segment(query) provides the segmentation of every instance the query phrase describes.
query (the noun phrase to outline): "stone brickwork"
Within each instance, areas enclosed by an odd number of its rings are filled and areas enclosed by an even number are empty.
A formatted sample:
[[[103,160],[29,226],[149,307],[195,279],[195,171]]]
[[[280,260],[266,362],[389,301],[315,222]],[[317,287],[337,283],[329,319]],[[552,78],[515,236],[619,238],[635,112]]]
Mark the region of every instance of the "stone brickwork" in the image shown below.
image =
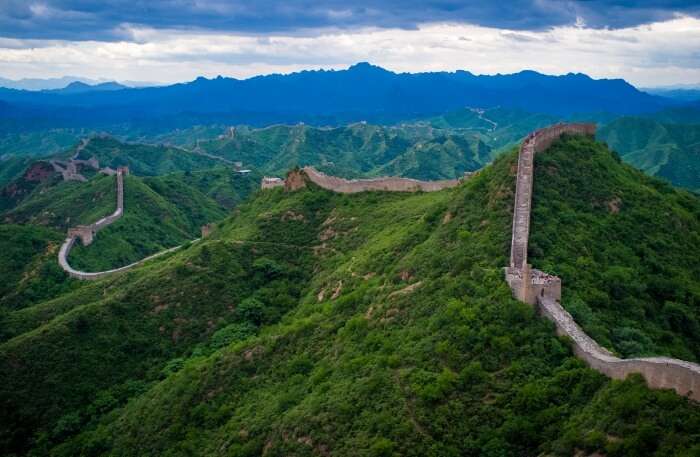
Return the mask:
[[[443,189],[455,187],[472,174],[465,173],[464,177],[459,179],[428,181],[397,177],[385,177],[365,179],[347,179],[331,176],[321,172],[312,167],[308,166],[301,169],[290,172],[285,181],[278,178],[263,178],[261,188],[265,189],[283,185],[288,192],[305,186],[306,179],[327,190],[342,193],[356,193],[368,191],[413,192],[419,191],[428,192],[438,191]]]
[[[327,175],[318,171],[312,167],[304,167],[303,170],[310,181],[325,189],[341,193],[354,193],[370,191],[413,192],[419,191],[430,192],[458,186],[463,179],[440,180],[432,181],[425,181],[408,178],[394,177],[384,177],[368,179],[346,179]]]
[[[534,155],[545,150],[563,134],[574,134],[595,135],[595,124],[558,124],[529,134],[521,145],[518,163],[514,214],[513,221],[510,266],[504,269],[505,277],[513,292],[514,297],[521,301],[537,306],[540,313],[555,323],[558,334],[569,337],[572,342],[574,353],[592,368],[614,379],[623,379],[633,373],[641,373],[650,388],[665,388],[675,390],[678,394],[687,396],[696,401],[700,401],[700,365],[676,359],[661,357],[622,359],[615,356],[592,339],[577,325],[571,315],[560,305],[561,295],[561,279],[531,268],[527,261],[527,253],[532,199]]]
[[[572,341],[574,353],[592,368],[614,379],[625,379],[629,374],[638,373],[644,377],[649,387],[673,389],[680,395],[685,395],[696,401],[700,401],[700,365],[676,359],[663,357],[620,359],[599,345],[582,330],[575,322],[571,315],[556,301],[547,297],[538,299],[540,313],[555,323],[558,335],[569,337]]]
[[[520,268],[527,263],[527,255],[533,183],[533,170],[535,154],[548,148],[553,142],[564,134],[579,134],[595,136],[596,124],[557,124],[550,127],[538,130],[528,135],[523,142],[520,149],[516,182],[516,195],[513,222],[510,267]]]

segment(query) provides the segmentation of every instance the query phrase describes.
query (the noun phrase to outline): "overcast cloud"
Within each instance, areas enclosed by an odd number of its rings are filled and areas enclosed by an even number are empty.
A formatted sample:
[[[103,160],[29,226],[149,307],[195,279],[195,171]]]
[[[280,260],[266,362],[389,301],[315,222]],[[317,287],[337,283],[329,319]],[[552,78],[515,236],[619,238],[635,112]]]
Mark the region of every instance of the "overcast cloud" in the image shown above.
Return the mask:
[[[81,0],[0,0],[0,76],[16,79],[24,77],[56,77],[68,74],[94,78],[171,82],[221,74],[238,77],[311,68],[343,68],[358,61],[368,61],[395,71],[457,70],[463,69],[478,73],[505,73],[531,69],[551,74],[583,72],[595,77],[621,77],[642,86],[700,82],[700,2],[596,0],[581,1],[519,0],[508,2],[481,2],[394,0],[380,2],[356,1],[261,0],[244,2],[217,0],[175,0],[143,2],[116,0],[93,1]]]

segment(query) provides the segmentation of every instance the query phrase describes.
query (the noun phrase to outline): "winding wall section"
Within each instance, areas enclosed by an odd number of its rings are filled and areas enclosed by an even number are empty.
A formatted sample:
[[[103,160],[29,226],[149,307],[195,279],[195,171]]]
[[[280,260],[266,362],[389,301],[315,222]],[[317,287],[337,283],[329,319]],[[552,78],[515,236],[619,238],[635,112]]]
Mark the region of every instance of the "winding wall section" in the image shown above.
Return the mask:
[[[561,280],[557,277],[546,274],[537,270],[532,270],[527,262],[527,254],[532,197],[534,157],[536,153],[544,151],[563,134],[576,134],[595,135],[595,124],[558,124],[532,133],[523,141],[519,153],[511,249],[510,266],[505,269],[505,275],[515,297],[524,302],[537,305],[540,313],[555,323],[558,334],[568,336],[572,341],[574,353],[592,368],[614,379],[623,379],[633,373],[639,373],[644,377],[649,387],[673,389],[679,394],[700,402],[700,365],[682,360],[664,357],[622,359],[615,356],[586,334],[576,323],[573,318],[559,303],[561,295]]]
[[[94,234],[113,223],[123,215],[124,209],[124,175],[128,173],[128,168],[119,168],[116,172],[116,183],[117,193],[116,210],[111,215],[104,217],[92,224],[86,225],[82,225],[69,229],[67,237],[59,250],[58,259],[59,264],[64,271],[71,277],[82,280],[94,280],[118,272],[125,271],[151,259],[179,249],[182,246],[177,246],[154,254],[131,264],[118,268],[104,271],[94,272],[85,272],[72,268],[68,262],[68,256],[77,239],[80,238],[84,245],[91,244]]]

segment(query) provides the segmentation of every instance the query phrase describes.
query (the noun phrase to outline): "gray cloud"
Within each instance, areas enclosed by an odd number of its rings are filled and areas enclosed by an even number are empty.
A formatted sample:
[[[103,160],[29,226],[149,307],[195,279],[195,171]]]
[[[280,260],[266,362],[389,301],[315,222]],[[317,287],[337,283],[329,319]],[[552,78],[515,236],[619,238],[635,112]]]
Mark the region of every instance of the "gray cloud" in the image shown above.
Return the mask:
[[[621,28],[668,19],[679,13],[700,17],[700,4],[695,0],[644,0],[635,2],[624,0],[516,0],[496,2],[444,0],[357,0],[351,3],[346,0],[313,1],[309,0],[68,0],[0,0],[0,36],[18,38],[110,41],[132,39],[124,30],[124,25],[164,29],[186,29],[258,34],[281,32],[291,34],[322,28],[352,29],[366,27],[414,29],[420,24],[432,22],[454,22],[517,30],[541,30],[556,26],[575,24],[579,19],[591,28]]]

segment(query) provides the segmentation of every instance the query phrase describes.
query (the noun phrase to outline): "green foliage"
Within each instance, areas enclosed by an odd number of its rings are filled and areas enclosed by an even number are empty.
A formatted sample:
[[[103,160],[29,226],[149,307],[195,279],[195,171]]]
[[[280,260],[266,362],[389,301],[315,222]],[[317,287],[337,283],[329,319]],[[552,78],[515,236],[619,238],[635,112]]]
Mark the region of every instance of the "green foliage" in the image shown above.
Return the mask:
[[[237,127],[234,135],[200,143],[201,147],[209,153],[242,162],[269,174],[283,174],[295,166],[313,165],[328,173],[346,177],[389,175],[399,175],[422,179],[439,179],[459,177],[466,171],[476,170],[490,160],[489,147],[469,133],[429,128],[423,125],[406,125],[387,127],[359,123],[337,128],[322,128],[303,125],[291,126],[278,125],[260,129]]]
[[[558,273],[563,279],[564,306],[572,311],[584,328],[601,343],[625,356],[668,355],[688,360],[700,360],[700,336],[696,319],[700,305],[700,265],[697,261],[696,246],[700,246],[700,200],[689,193],[676,190],[658,180],[647,177],[629,166],[620,164],[605,146],[577,136],[559,143],[536,158],[530,250],[530,259],[534,265]]]
[[[216,168],[211,170],[143,178],[129,175],[125,180],[125,211],[122,218],[97,234],[92,244],[88,248],[76,243],[69,259],[73,267],[87,271],[100,271],[125,265],[167,248],[175,246],[200,236],[200,226],[224,218],[228,210],[240,202],[259,187],[259,175],[239,175],[226,168]],[[45,225],[62,231],[81,223],[91,223],[114,211],[116,203],[115,177],[97,175],[86,183],[63,182],[36,190],[3,214],[4,220],[27,225]],[[47,275],[65,281],[65,276],[61,273],[56,277],[54,259],[45,258],[52,266],[43,266]],[[40,298],[54,296],[45,292]],[[23,271],[17,265],[13,272]],[[15,283],[8,281],[8,287]],[[24,260],[32,258],[25,255]]]
[[[259,193],[219,225],[211,237],[124,274],[91,283],[54,299],[6,315],[16,336],[0,345],[0,402],[8,413],[0,415],[0,451],[35,455],[351,455],[462,456],[571,455],[580,450],[617,455],[680,455],[700,446],[700,409],[670,392],[648,390],[639,379],[614,382],[587,368],[531,307],[513,300],[501,274],[509,252],[516,157],[512,151],[457,188],[434,193],[403,194],[374,192],[353,195],[333,194],[312,186],[290,194],[279,189]],[[695,315],[694,304],[668,293],[695,271],[684,256],[671,266],[666,256],[629,257],[635,248],[615,237],[613,226],[596,227],[595,218],[609,213],[610,191],[631,183],[653,197],[674,228],[677,241],[686,251],[697,232],[696,198],[664,186],[619,164],[604,148],[573,138],[538,157],[537,178],[533,225],[533,261],[561,274],[579,314],[609,330],[600,313],[599,302],[634,315],[629,300],[646,303],[648,290],[633,280],[650,265],[670,271],[671,285],[658,280],[653,292],[664,297],[662,319],[674,339],[685,314]],[[635,244],[666,242],[667,227],[651,223],[638,233],[623,225]],[[620,338],[642,344],[658,341],[626,316]],[[632,279],[615,299],[601,278],[607,267],[615,267],[608,277]],[[607,236],[599,258],[591,255],[590,226],[595,236]],[[625,191],[619,216],[633,202]],[[558,178],[573,167],[565,182]]]
[[[647,118],[624,117],[616,120],[600,129],[598,136],[609,144],[611,148],[619,152],[623,159],[651,175],[663,178],[676,185],[700,192],[700,124],[669,123]]]
[[[115,169],[120,166],[128,166],[133,174],[141,176],[153,176],[182,171],[213,168],[223,163],[219,160],[179,148],[161,145],[153,145],[134,143],[125,143],[111,137],[94,137],[80,152],[77,159],[85,159],[96,158],[102,167],[108,166]]]
[[[0,278],[0,308],[15,309],[56,296],[73,288],[76,284],[68,282],[65,274],[59,267],[56,261],[57,252],[63,237],[54,230],[37,226],[8,225],[0,225]],[[0,341],[3,333],[2,325],[0,321]]]

